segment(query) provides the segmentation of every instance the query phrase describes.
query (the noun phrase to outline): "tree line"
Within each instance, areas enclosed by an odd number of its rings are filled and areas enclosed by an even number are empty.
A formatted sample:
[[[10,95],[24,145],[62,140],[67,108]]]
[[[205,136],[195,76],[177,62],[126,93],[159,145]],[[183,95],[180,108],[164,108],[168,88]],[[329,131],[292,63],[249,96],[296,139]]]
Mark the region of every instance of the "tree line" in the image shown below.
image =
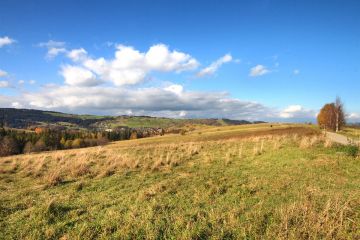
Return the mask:
[[[78,148],[93,146],[104,145],[110,141],[125,140],[146,137],[160,134],[160,135],[164,134],[162,129],[143,129],[123,128],[112,131],[89,131],[67,130],[41,129],[41,131],[28,131],[16,129],[6,129],[0,125],[0,156],[5,156],[24,153],[39,152],[43,151],[56,150]]]

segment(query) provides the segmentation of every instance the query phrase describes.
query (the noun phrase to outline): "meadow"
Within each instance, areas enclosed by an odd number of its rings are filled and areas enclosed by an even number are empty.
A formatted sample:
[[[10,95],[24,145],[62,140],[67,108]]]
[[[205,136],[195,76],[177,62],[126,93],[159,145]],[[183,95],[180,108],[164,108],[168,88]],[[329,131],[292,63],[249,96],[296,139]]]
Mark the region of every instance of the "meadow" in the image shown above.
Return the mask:
[[[176,134],[109,143],[105,146],[13,156],[0,158],[0,239],[288,239],[360,239],[360,157],[349,153],[346,147],[339,146],[325,139],[315,126],[288,124],[252,124],[238,126],[200,127],[184,135]]]

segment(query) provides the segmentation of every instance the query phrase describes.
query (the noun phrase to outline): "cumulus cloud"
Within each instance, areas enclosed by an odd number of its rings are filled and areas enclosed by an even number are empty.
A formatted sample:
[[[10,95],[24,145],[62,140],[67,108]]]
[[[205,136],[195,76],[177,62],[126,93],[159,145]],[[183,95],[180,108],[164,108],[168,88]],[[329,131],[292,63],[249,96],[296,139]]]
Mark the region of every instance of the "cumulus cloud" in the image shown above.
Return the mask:
[[[170,51],[167,45],[161,44],[158,44],[151,46],[147,52],[141,52],[129,46],[119,45],[116,48],[114,59],[106,59],[102,57],[95,59],[88,56],[86,50],[82,49],[75,49],[69,52],[67,56],[76,63],[96,74],[99,79],[112,82],[115,86],[132,85],[142,82],[150,72],[154,71],[165,72],[175,72],[177,73],[192,70],[198,67],[199,64],[196,59],[185,53],[174,50]]]
[[[209,66],[204,68],[197,73],[197,76],[200,77],[206,76],[209,75],[213,75],[224,63],[228,63],[228,62],[232,61],[232,56],[229,54],[227,54],[225,55],[209,65]]]
[[[54,58],[61,53],[66,53],[67,51],[65,47],[66,43],[65,42],[50,40],[47,42],[43,42],[38,44],[39,47],[47,48],[47,53],[46,58],[48,59],[52,59]]]
[[[66,51],[66,49],[64,48],[50,48],[49,50],[48,48],[47,56],[45,56],[49,59],[53,59],[54,58],[61,53],[65,53]]]
[[[6,71],[0,69],[0,77],[6,77],[8,74]]]
[[[267,68],[266,66],[261,65],[257,65],[250,69],[250,71],[249,76],[253,77],[260,76],[264,75],[270,72]]]
[[[316,117],[316,112],[313,110],[306,109],[300,105],[291,105],[289,106],[280,112],[279,116],[282,118],[286,118],[290,119],[291,118],[304,119],[309,118],[307,119],[312,119]]]
[[[73,86],[94,86],[99,84],[100,82],[96,77],[94,73],[84,68],[76,66],[66,65],[64,66],[63,66],[60,73],[64,77],[66,85],[67,84]]]
[[[4,47],[4,46],[13,44],[15,41],[15,40],[8,37],[9,36],[3,36],[5,37],[0,37],[0,48]]]
[[[10,87],[10,83],[7,81],[0,81],[0,88],[6,88]]]
[[[85,60],[87,57],[87,53],[85,49],[81,48],[79,49],[74,49],[68,52],[67,56],[73,61],[76,62]]]
[[[360,122],[360,113],[359,113],[351,112],[353,113],[349,113],[346,117],[347,121],[352,122]]]
[[[164,90],[174,93],[178,95],[181,95],[183,91],[183,87],[182,85],[174,84],[172,85],[171,85],[167,87],[164,88]]]

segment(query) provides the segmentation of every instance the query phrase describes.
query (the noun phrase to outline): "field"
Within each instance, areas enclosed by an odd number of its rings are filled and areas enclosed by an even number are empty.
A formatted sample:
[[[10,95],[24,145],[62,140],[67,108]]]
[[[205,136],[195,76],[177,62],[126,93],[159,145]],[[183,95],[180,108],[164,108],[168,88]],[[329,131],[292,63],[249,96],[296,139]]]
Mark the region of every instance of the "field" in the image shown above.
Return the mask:
[[[236,126],[204,127],[185,135],[173,135],[117,142],[101,147],[49,152],[0,158],[0,239],[287,239],[358,239],[360,235],[360,171],[359,158],[348,153],[347,148],[335,145],[325,139],[315,127],[303,125],[279,125],[257,124]]]
[[[358,127],[345,127],[342,131],[341,129],[341,134],[342,134],[354,140],[358,140],[359,142],[360,138],[360,128]]]

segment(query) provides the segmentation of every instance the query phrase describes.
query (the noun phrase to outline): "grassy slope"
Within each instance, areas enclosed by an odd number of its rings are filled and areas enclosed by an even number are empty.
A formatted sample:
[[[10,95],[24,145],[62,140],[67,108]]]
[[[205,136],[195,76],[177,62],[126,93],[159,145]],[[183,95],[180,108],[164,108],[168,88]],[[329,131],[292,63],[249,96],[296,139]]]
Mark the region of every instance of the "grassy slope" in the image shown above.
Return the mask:
[[[48,238],[79,239],[110,238],[133,239],[157,239],[161,238],[186,239],[223,238],[274,239],[343,238],[354,239],[360,236],[358,225],[360,218],[360,198],[359,159],[346,156],[337,147],[325,147],[311,128],[298,126],[278,125],[272,128],[266,124],[205,128],[186,136],[172,135],[113,143],[105,147],[62,151],[4,158],[0,159],[0,239],[44,239]]]

